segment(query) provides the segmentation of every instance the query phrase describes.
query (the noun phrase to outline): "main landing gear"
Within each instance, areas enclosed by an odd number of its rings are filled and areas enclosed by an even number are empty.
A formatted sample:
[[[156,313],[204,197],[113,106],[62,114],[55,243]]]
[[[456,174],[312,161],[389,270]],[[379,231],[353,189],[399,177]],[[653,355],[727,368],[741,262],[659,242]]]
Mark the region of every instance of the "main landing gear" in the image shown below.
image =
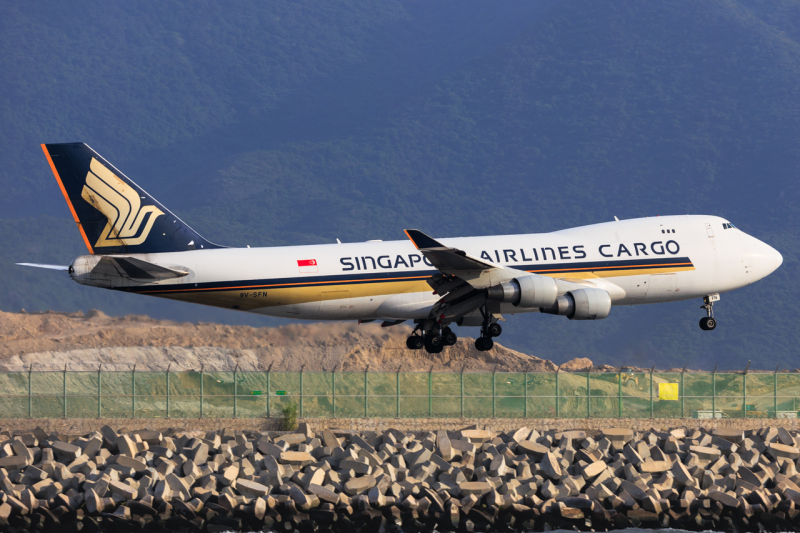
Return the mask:
[[[481,335],[475,342],[475,346],[478,351],[490,351],[493,347],[493,337],[497,337],[501,335],[502,331],[501,325],[496,322],[492,322],[492,315],[484,308],[480,309],[484,319],[483,325],[481,328]]]
[[[433,328],[426,331],[421,330],[423,324],[420,324],[408,338],[406,343],[408,348],[414,350],[418,350],[424,348],[429,353],[439,353],[447,346],[455,345],[458,339],[456,334],[448,327],[441,328],[438,324]]]
[[[706,309],[707,317],[701,318],[699,324],[701,329],[705,331],[714,330],[717,326],[717,320],[714,318],[713,307],[714,302],[721,300],[719,294],[712,294],[704,297],[704,304],[701,308]]]

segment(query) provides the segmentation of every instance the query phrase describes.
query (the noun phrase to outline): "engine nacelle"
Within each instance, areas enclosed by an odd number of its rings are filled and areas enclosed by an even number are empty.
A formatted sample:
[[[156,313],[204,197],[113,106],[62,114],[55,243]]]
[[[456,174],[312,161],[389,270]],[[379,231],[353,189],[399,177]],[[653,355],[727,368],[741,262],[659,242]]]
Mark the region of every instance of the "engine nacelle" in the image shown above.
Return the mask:
[[[593,320],[606,318],[609,315],[611,307],[611,299],[609,294],[606,290],[587,288],[574,290],[558,297],[553,305],[541,307],[540,311],[544,313],[567,316],[571,320]]]
[[[486,291],[487,300],[510,303],[517,307],[532,308],[553,306],[556,301],[558,290],[555,280],[546,276],[533,275],[518,278],[490,287]]]

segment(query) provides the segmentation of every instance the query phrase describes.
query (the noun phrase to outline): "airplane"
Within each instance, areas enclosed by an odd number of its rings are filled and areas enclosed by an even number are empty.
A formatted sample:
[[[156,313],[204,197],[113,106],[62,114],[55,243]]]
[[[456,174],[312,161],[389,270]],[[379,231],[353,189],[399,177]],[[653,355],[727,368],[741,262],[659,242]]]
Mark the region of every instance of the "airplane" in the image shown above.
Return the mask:
[[[416,228],[404,230],[408,240],[278,247],[228,248],[207,241],[85,143],[42,144],[43,151],[90,254],[76,257],[69,266],[18,264],[66,271],[79,284],[291,319],[381,321],[384,327],[411,321],[416,325],[407,340],[408,349],[437,353],[458,341],[452,325],[481,328],[474,346],[481,351],[491,350],[502,329],[503,315],[534,312],[565,316],[571,320],[599,320],[607,317],[613,306],[645,304],[703,298],[701,329],[709,331],[718,327],[713,308],[722,293],[743,287],[768,276],[782,264],[782,255],[769,245],[745,233],[722,217],[700,215],[664,216],[613,221],[539,234],[434,239]]]

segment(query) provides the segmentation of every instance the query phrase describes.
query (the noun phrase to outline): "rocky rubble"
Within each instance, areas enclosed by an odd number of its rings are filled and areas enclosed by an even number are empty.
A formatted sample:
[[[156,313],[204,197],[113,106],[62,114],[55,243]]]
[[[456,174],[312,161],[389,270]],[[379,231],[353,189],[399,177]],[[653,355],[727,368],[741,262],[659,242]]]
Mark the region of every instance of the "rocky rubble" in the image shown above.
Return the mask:
[[[457,432],[404,433],[393,429],[376,435],[327,430],[316,433],[302,423],[297,433],[242,433],[168,434],[147,430],[119,433],[109,427],[68,442],[40,430],[0,442],[0,527],[5,531],[277,531],[326,531],[364,532],[549,530],[554,528],[600,530],[642,526],[731,531],[796,530],[800,523],[799,450],[797,436],[784,429],[769,428],[753,431],[675,429],[667,432],[608,429],[591,436],[582,431],[540,431],[523,428],[502,434],[469,427]]]

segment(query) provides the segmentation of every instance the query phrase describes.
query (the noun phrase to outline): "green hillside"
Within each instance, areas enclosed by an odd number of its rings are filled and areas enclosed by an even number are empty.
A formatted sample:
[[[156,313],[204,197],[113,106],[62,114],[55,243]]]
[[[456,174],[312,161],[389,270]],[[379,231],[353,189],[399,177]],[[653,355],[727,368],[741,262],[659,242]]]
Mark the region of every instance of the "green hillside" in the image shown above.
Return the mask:
[[[596,323],[573,323],[556,316],[510,317],[501,343],[561,362],[578,355],[613,364],[742,367],[751,358],[758,367],[799,366],[798,335],[792,323],[800,295],[790,282],[797,270],[798,240],[794,226],[800,198],[800,100],[800,37],[796,2],[591,2],[509,3],[493,10],[474,1],[458,9],[447,4],[407,2],[373,4],[354,1],[327,7],[316,3],[247,4],[233,12],[209,1],[201,11],[170,5],[150,10],[115,2],[78,22],[75,13],[15,7],[2,23],[2,47],[12,52],[0,64],[21,75],[0,82],[8,97],[0,106],[5,167],[0,175],[7,194],[1,200],[7,241],[0,258],[64,262],[82,250],[70,222],[57,223],[67,212],[35,146],[42,140],[86,140],[213,242],[234,245],[264,245],[402,238],[403,227],[418,227],[438,236],[548,231],[611,219],[686,213],[718,214],[781,250],[785,265],[765,281],[725,296],[717,308],[721,326],[711,335],[697,328],[700,301],[613,310],[609,319]],[[60,282],[56,276],[11,269],[0,289],[0,309],[96,306],[118,314],[130,310],[255,323],[262,319],[103,293]]]

